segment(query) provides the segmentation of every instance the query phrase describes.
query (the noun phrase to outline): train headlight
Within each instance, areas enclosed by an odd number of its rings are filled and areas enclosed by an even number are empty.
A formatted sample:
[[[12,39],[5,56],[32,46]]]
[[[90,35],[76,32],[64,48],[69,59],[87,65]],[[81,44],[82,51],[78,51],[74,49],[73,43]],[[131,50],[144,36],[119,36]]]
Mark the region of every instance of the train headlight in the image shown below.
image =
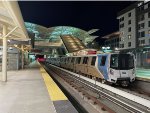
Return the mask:
[[[110,74],[113,75],[114,75],[114,72],[111,68],[110,70]]]

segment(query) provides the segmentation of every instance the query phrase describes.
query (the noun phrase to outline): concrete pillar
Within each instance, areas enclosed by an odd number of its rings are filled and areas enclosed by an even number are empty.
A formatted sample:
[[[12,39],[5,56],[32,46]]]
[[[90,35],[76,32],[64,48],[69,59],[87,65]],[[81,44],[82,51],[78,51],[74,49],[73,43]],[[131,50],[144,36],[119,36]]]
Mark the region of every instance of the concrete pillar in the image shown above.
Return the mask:
[[[21,45],[22,55],[22,64],[21,62],[22,66],[22,70],[24,67],[24,52],[23,45]]]
[[[2,55],[3,53],[2,62],[2,81],[6,82],[7,80],[7,37],[4,37],[3,39],[3,51]],[[7,33],[7,26],[5,25],[3,25],[3,36],[5,36]]]

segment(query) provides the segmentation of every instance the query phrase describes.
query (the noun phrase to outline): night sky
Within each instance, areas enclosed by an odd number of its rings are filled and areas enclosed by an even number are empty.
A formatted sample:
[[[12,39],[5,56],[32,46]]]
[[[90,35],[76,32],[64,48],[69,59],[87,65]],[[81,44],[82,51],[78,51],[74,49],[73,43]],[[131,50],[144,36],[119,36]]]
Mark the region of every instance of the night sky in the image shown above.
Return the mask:
[[[133,1],[94,1],[96,2],[90,1],[44,1],[46,2],[38,1],[20,1],[19,4],[23,17],[25,22],[29,22],[41,25],[46,27],[63,26],[71,26],[80,28],[89,31],[87,30],[96,29],[100,29],[99,32],[94,33],[93,35],[96,35],[100,37],[116,31],[119,29],[118,20],[116,19],[117,17],[117,12],[118,12],[130,5],[134,3]]]

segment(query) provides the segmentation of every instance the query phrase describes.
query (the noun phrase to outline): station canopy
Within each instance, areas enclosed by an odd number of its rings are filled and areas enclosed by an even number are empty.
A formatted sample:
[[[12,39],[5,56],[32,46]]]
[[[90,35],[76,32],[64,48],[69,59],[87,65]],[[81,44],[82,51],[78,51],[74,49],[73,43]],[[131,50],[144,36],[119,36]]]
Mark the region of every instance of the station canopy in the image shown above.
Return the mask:
[[[24,22],[19,6],[17,1],[11,1],[3,0],[1,1],[0,2],[0,46],[3,46],[3,38],[7,38],[8,42],[8,46],[11,47],[11,46],[14,47],[16,46],[17,47],[23,44],[24,49],[28,49],[30,48],[30,44],[26,42],[29,42],[30,38],[29,39],[28,35]],[[5,28],[6,34],[3,34],[3,31]],[[13,45],[12,43],[13,41]]]
[[[25,22],[25,25],[28,32],[30,39],[31,37],[31,42],[33,45],[35,49],[41,49],[46,48],[43,50],[49,51],[51,50],[47,50],[45,49],[56,48],[64,48],[63,42],[61,38],[61,36],[66,35],[64,36],[69,35],[79,39],[85,46],[89,43],[93,41],[97,36],[92,36],[90,35],[98,30],[99,29],[93,29],[89,31],[86,31],[75,27],[67,26],[58,26],[47,28],[43,26],[39,25],[33,23]]]
[[[2,0],[4,1],[0,1],[0,37],[2,40],[3,36],[2,37],[3,33],[3,26],[4,24],[7,28],[7,34],[9,33],[8,37],[6,38],[9,39],[13,39],[22,41],[29,40],[29,38],[25,27],[23,18],[22,17],[18,3],[19,2],[13,1],[8,1]],[[11,32],[12,31],[14,32]]]

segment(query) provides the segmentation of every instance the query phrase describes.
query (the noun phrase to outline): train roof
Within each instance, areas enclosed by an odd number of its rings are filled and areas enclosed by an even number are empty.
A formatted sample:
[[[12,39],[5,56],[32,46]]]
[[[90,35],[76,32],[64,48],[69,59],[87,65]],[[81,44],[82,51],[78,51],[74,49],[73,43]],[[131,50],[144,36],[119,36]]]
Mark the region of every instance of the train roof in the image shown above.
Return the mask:
[[[130,53],[102,53],[98,54],[94,54],[86,55],[72,56],[65,56],[60,58],[65,58],[68,57],[66,58],[75,57],[82,57],[95,56],[104,55],[117,54],[132,54]]]

